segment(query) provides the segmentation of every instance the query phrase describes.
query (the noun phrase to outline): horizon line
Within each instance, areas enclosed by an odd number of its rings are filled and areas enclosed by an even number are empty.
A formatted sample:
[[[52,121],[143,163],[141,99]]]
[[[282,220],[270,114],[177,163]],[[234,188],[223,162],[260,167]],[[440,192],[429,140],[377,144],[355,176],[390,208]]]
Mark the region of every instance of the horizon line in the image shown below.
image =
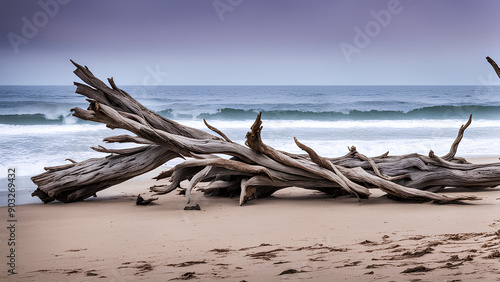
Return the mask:
[[[170,84],[152,85],[130,84],[120,84],[120,86],[137,86],[141,87],[174,86],[270,86],[268,87],[277,86],[500,86],[500,82],[489,84],[488,85],[480,84]],[[0,87],[7,86],[74,86],[74,84],[0,84]]]

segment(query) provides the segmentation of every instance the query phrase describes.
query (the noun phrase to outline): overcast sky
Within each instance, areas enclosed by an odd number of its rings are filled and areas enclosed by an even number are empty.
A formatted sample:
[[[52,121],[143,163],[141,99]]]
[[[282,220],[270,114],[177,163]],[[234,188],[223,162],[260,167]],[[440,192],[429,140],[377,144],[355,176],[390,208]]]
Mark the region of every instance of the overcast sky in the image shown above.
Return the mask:
[[[254,85],[320,84],[324,85],[393,84],[480,84],[494,78],[494,72],[484,58],[488,55],[500,62],[500,0],[473,1],[457,0],[369,0],[330,1],[324,0],[174,0],[140,1],[89,0],[42,0],[38,1],[0,1],[0,84],[56,84],[71,85],[75,79],[70,59],[87,66],[101,78],[114,77],[118,85]]]

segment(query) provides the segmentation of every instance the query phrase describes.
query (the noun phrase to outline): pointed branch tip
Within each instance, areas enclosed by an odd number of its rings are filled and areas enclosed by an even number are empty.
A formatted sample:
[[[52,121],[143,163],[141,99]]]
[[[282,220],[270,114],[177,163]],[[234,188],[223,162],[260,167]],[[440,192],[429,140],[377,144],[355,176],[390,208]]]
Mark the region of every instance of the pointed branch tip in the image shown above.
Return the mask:
[[[486,59],[490,64],[493,68],[500,79],[500,69],[496,62],[488,56],[487,55]]]

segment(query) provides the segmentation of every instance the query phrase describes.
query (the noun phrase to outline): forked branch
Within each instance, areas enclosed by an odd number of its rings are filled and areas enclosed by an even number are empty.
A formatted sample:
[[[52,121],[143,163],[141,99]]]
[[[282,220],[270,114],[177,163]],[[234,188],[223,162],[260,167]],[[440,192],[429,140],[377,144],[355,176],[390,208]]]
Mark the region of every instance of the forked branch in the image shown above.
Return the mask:
[[[143,146],[124,149],[111,149],[101,146],[91,148],[109,156],[47,168],[46,172],[31,178],[38,188],[33,194],[45,202],[53,201],[72,202],[85,199],[104,189],[151,170],[174,158],[180,158],[184,161],[155,177],[160,181],[168,181],[150,188],[159,194],[165,194],[180,188],[181,182],[188,181],[189,185],[185,191],[188,203],[192,192],[199,188],[207,193],[228,196],[240,195],[240,205],[252,199],[268,197],[278,190],[293,186],[319,191],[335,196],[350,194],[361,199],[370,197],[370,189],[380,189],[394,198],[400,199],[449,203],[465,200],[478,200],[477,196],[448,196],[430,191],[446,191],[445,187],[458,187],[478,189],[500,185],[500,163],[486,164],[471,164],[455,156],[465,131],[471,125],[472,117],[460,128],[457,137],[451,146],[449,153],[440,158],[431,151],[429,156],[414,154],[390,157],[387,153],[377,157],[368,157],[360,153],[352,146],[346,155],[336,158],[326,158],[318,155],[315,150],[294,139],[296,145],[308,154],[299,155],[283,152],[265,144],[262,139],[262,114],[258,114],[246,137],[246,146],[231,141],[223,132],[204,121],[207,127],[222,137],[218,137],[204,131],[185,126],[150,111],[117,86],[112,78],[108,80],[110,87],[93,75],[89,69],[73,62],[76,67],[75,74],[87,84],[76,83],[76,93],[88,97],[89,109],[73,108],[73,115],[81,119],[105,124],[110,128],[119,128],[129,131],[133,135],[122,135],[105,138],[107,143],[135,143]],[[489,57],[488,60],[498,73],[498,67]]]

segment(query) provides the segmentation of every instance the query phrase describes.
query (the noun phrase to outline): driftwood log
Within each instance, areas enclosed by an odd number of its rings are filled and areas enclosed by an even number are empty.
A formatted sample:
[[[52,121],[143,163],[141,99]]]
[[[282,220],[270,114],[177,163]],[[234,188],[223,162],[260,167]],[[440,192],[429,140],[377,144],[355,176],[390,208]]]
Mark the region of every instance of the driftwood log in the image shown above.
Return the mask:
[[[464,159],[455,156],[457,149],[467,127],[471,125],[472,117],[459,129],[458,135],[447,154],[440,157],[430,151],[428,155],[414,154],[390,156],[388,152],[380,156],[369,158],[351,147],[346,155],[336,158],[326,158],[319,155],[311,148],[295,139],[293,140],[306,154],[293,154],[277,150],[265,144],[261,137],[262,122],[260,113],[246,136],[246,146],[232,142],[225,134],[205,121],[206,126],[219,136],[185,126],[156,114],[139,103],[127,93],[116,86],[112,78],[108,79],[111,88],[95,77],[89,69],[72,61],[77,68],[74,73],[86,84],[76,83],[76,93],[86,96],[89,103],[88,109],[72,108],[73,115],[81,119],[106,124],[110,129],[118,128],[125,129],[133,134],[105,138],[104,142],[135,143],[142,146],[125,149],[108,149],[101,146],[91,148],[97,151],[111,154],[101,158],[95,158],[55,167],[47,167],[45,172],[31,178],[38,187],[31,196],[37,196],[45,203],[56,200],[68,203],[82,200],[95,195],[99,191],[154,169],[174,158],[184,158],[183,162],[157,176],[156,180],[162,180],[166,183],[149,188],[158,194],[166,194],[179,188],[182,181],[187,180],[189,184],[184,190],[188,204],[192,192],[195,188],[209,195],[230,196],[240,195],[240,205],[250,200],[269,196],[281,189],[294,186],[323,192],[334,196],[351,195],[360,199],[369,199],[371,189],[379,189],[387,193],[390,198],[397,199],[450,203],[465,200],[479,200],[477,196],[448,196],[441,193],[451,186],[479,190],[500,185],[500,163],[482,164],[471,164]]]

